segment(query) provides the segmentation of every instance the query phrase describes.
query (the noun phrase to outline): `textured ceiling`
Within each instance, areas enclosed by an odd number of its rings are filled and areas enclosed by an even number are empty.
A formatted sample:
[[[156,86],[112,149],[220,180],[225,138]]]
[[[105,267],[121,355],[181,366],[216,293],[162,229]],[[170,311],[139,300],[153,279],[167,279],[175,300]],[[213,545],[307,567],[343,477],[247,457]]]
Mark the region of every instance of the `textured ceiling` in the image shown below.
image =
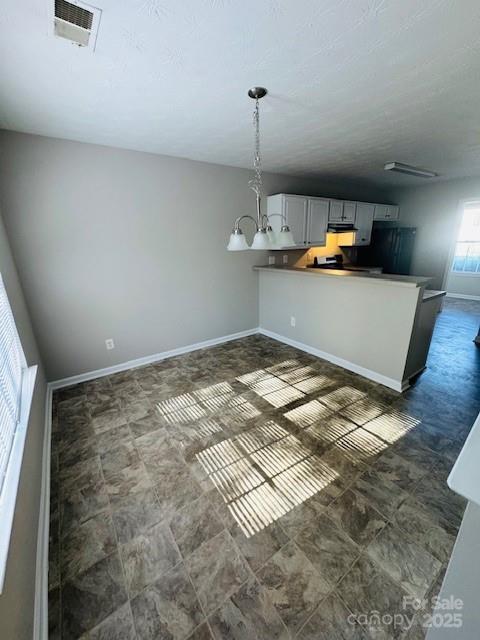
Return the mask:
[[[52,35],[51,21],[53,0],[1,0],[0,25],[0,128],[10,129],[244,167],[250,166],[252,141],[251,120],[252,103],[245,92],[254,83],[266,86],[270,93],[262,102],[262,133],[265,169],[280,172],[364,179],[381,184],[425,184],[419,180],[382,171],[384,162],[395,160],[433,169],[445,177],[480,175],[480,7],[478,0],[190,0],[95,0],[91,2],[103,10],[95,52],[78,48]]]

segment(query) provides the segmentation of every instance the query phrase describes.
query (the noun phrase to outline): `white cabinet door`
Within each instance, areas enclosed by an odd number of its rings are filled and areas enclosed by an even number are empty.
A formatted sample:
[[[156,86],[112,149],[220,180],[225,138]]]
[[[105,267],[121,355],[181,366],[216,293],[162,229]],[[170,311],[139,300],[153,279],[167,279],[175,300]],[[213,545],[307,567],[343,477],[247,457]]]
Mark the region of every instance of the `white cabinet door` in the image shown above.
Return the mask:
[[[326,243],[326,236],[329,217],[329,209],[330,201],[327,199],[319,199],[310,199],[308,203],[308,210],[307,241],[307,245],[312,246],[324,246]]]
[[[376,220],[385,220],[389,218],[386,218],[386,217],[388,206],[383,204],[377,204],[375,205],[374,218]]]
[[[360,246],[369,245],[371,240],[372,226],[374,217],[375,205],[367,203],[357,202],[355,226],[358,230],[355,234],[355,241],[354,246]]]
[[[330,200],[329,220],[330,222],[347,223],[353,223],[355,219],[356,202],[335,200]]]
[[[389,220],[398,220],[399,216],[399,207],[396,205],[389,205],[387,206],[386,219]]]
[[[343,210],[344,202],[339,200],[330,200],[329,215],[329,221],[334,222],[343,222]]]
[[[267,214],[269,217],[268,221],[272,228],[274,232],[278,234],[281,229],[283,216],[285,215],[284,196],[283,194],[276,194],[267,197]]]
[[[295,241],[295,246],[306,246],[306,228],[308,204],[308,198],[299,196],[284,195],[284,213],[288,225]]]
[[[356,207],[357,203],[350,201],[345,201],[343,204],[343,213],[342,222],[347,223],[355,223]]]
[[[397,220],[399,217],[399,206],[395,205],[375,204],[375,210],[374,219],[386,221],[391,220]]]

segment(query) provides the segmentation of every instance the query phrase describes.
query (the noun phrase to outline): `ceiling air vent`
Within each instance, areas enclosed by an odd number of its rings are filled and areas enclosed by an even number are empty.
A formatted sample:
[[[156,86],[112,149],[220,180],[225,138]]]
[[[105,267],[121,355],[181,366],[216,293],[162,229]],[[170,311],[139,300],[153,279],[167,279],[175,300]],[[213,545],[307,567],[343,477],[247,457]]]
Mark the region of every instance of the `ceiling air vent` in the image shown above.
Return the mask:
[[[65,0],[55,0],[54,28],[54,32],[56,36],[66,39],[75,44],[82,47],[94,48],[97,33],[101,10],[90,6],[81,2],[69,2]]]

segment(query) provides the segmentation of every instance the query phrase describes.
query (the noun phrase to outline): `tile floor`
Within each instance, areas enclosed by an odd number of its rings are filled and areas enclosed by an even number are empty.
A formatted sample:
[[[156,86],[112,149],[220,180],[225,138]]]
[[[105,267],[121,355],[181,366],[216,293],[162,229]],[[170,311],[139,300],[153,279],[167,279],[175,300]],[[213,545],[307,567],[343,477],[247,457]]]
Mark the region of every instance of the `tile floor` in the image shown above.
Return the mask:
[[[444,312],[439,316],[427,372],[402,396],[332,365],[264,337],[255,336],[68,388],[55,394],[52,451],[50,574],[50,639],[142,640],[175,639],[260,640],[298,638],[305,640],[424,638],[423,619],[429,608],[428,599],[438,592],[465,503],[447,488],[445,478],[480,408],[479,384],[480,350],[472,346],[480,315],[480,304],[447,301]],[[402,607],[405,595],[425,601],[419,613]],[[398,612],[409,616],[400,625],[388,618]],[[366,615],[373,610],[382,617],[380,626]]]

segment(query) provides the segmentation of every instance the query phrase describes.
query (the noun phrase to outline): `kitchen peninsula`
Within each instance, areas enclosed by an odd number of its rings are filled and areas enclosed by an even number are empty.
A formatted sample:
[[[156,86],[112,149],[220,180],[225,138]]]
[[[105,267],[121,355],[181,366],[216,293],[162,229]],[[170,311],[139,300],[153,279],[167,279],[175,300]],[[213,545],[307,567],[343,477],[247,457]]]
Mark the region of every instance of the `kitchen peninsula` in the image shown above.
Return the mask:
[[[430,278],[335,270],[319,270],[285,266],[256,266],[259,276],[260,331],[266,335],[295,346],[400,392],[408,388],[410,379],[424,370],[436,318],[445,292],[425,291]]]

